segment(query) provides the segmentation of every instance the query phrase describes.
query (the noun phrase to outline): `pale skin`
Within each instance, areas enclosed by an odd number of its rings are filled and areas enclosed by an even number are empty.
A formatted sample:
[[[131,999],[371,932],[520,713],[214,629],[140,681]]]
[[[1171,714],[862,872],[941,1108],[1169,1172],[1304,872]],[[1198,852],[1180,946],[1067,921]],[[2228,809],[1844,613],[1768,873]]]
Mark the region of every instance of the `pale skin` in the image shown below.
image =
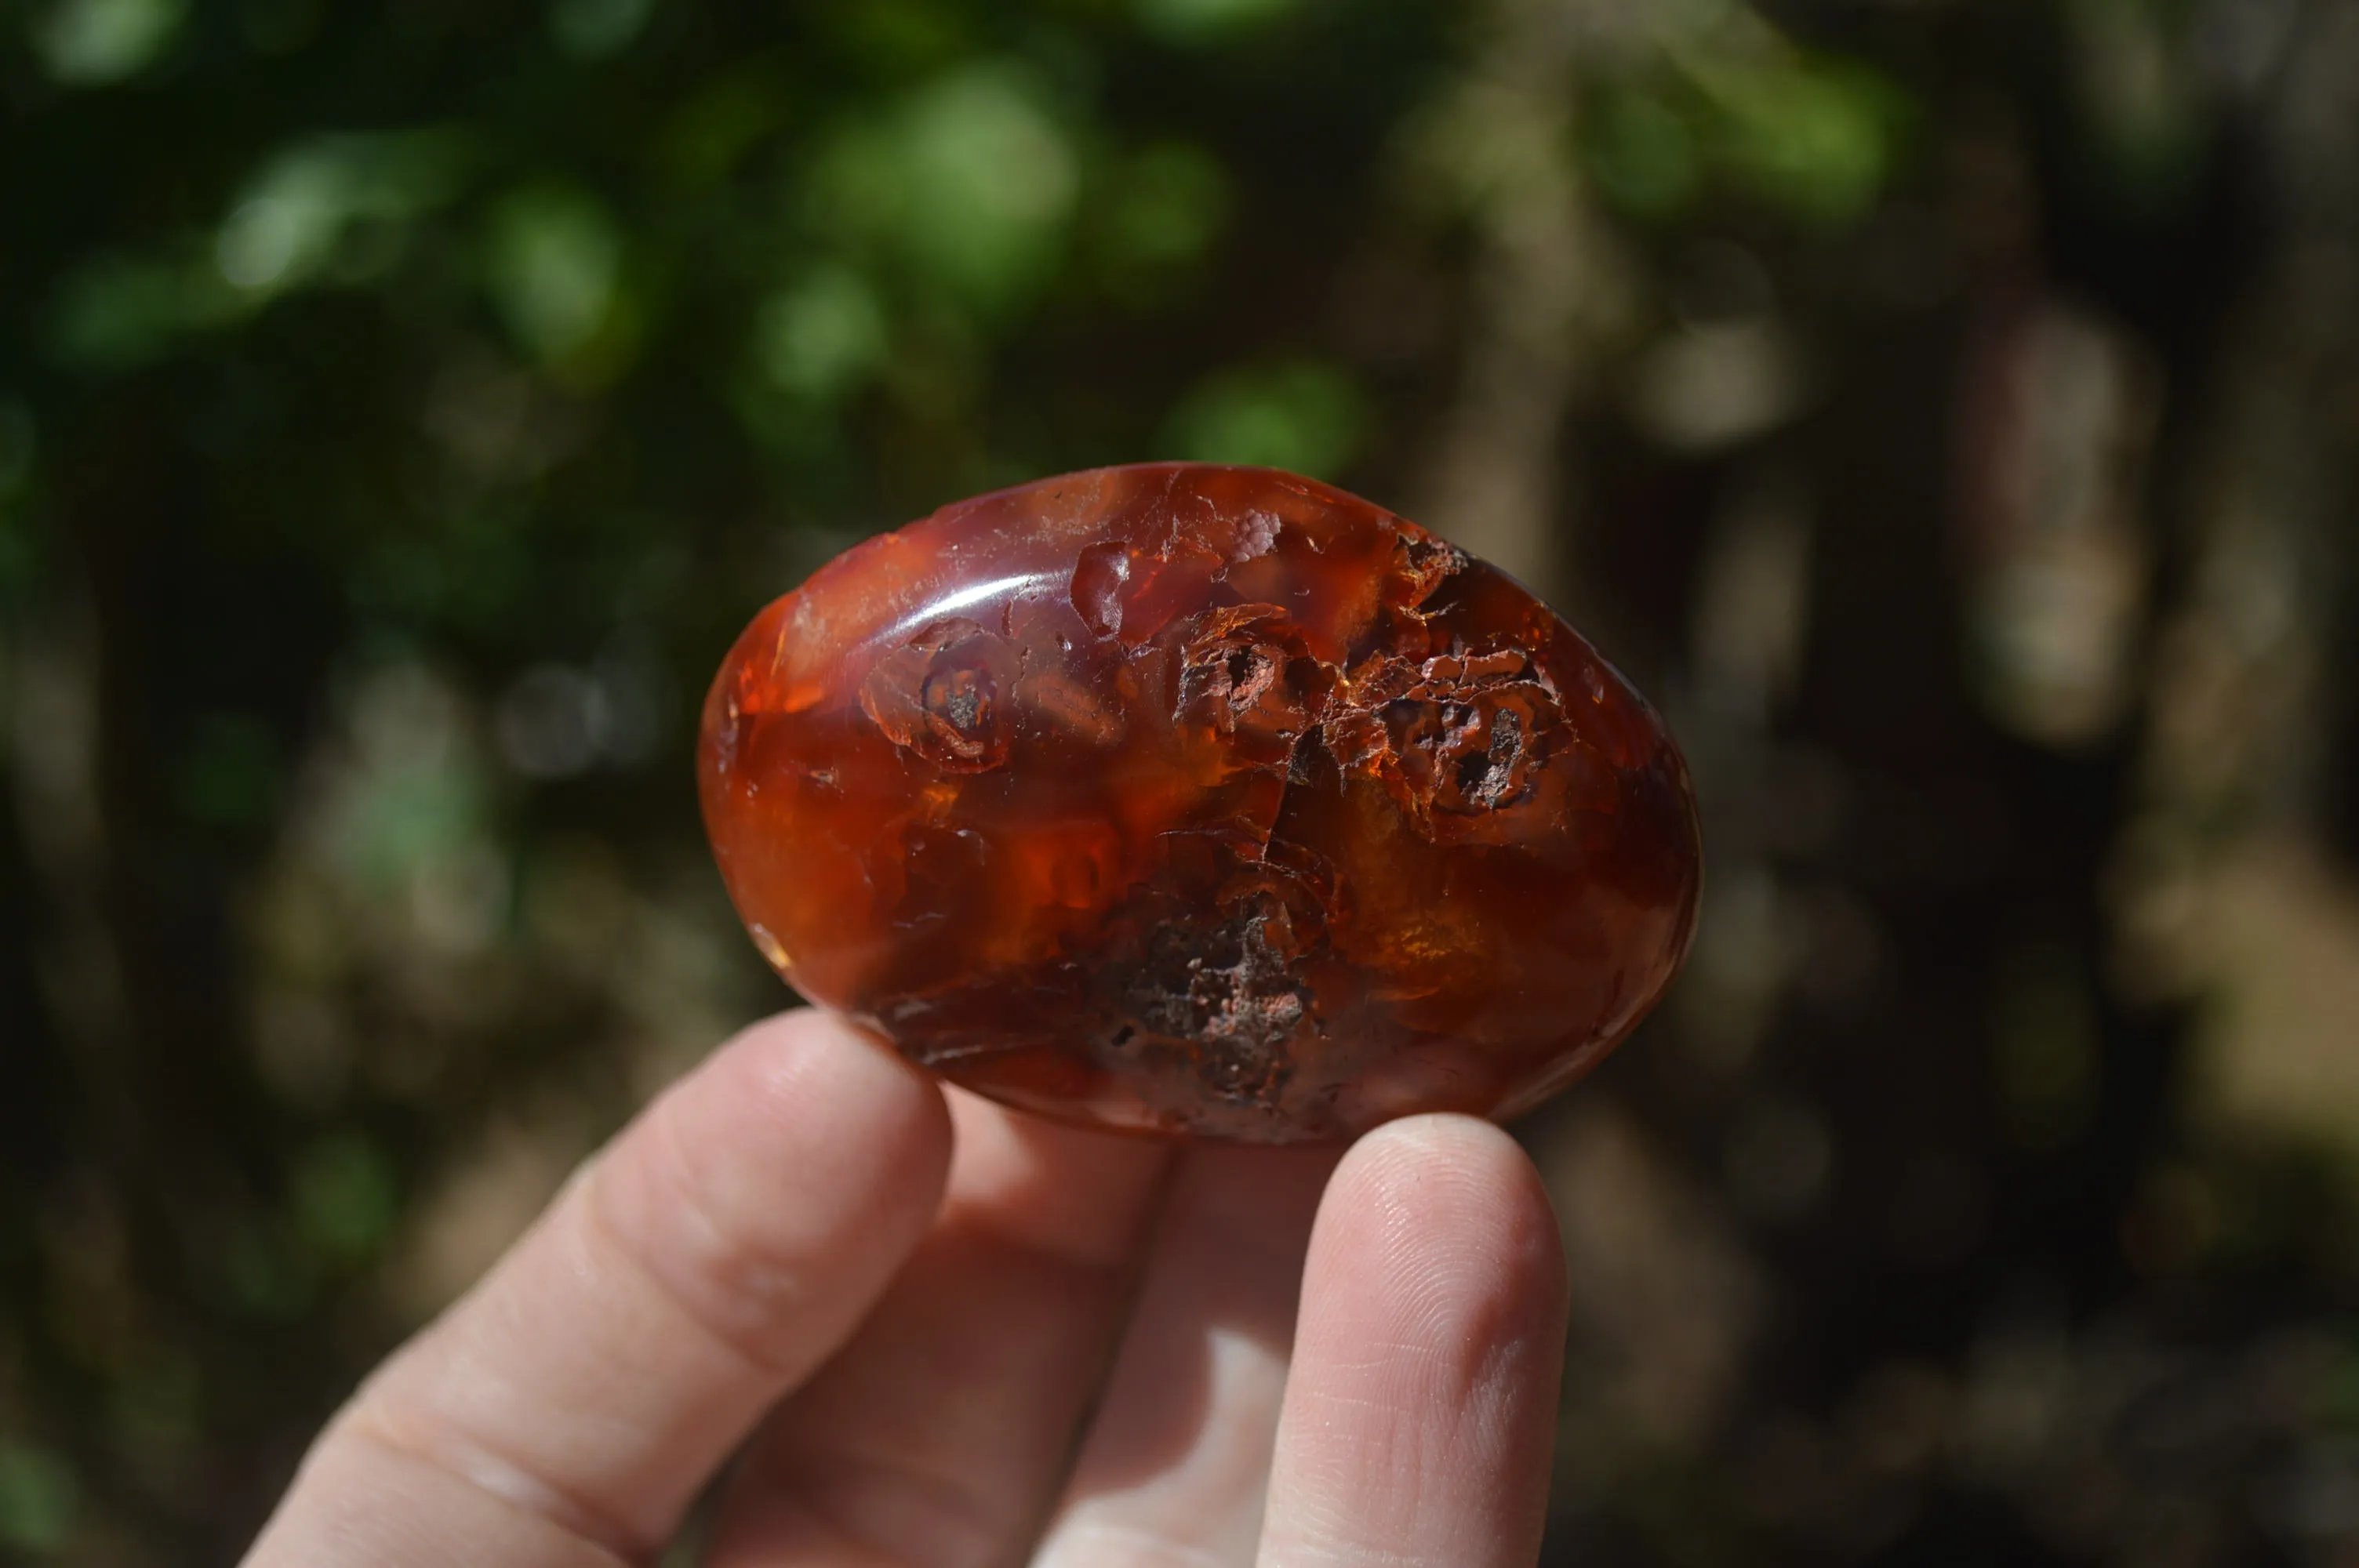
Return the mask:
[[[379,1368],[329,1424],[246,1562],[253,1568],[469,1563],[497,1568],[607,1568],[657,1558],[716,1473],[729,1469],[705,1562],[713,1568],[1220,1568],[1528,1567],[1538,1555],[1564,1333],[1566,1282],[1555,1227],[1534,1169],[1504,1132],[1463,1116],[1416,1116],[1370,1132],[1346,1152],[1174,1146],[1052,1126],[938,1085],[838,1018],[803,1011],[753,1026],[667,1092],[582,1170],[530,1230],[472,1292]]]

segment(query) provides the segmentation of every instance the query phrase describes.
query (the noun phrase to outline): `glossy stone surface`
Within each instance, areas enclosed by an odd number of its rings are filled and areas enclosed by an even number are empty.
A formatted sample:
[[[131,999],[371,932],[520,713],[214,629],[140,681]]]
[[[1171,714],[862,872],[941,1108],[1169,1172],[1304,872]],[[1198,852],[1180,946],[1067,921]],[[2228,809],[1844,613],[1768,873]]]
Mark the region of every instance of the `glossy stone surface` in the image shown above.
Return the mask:
[[[1571,1082],[1616,1044],[1663,992],[1690,937],[1700,880],[1699,838],[1686,768],[1658,717],[1578,634],[1513,580],[1398,517],[1330,487],[1274,470],[1161,463],[1068,475],[965,502],[847,552],[761,613],[733,649],[708,697],[701,753],[703,811],[726,882],[761,951],[806,997],[871,1022],[916,1062],[1003,1102],[1079,1122],[1270,1143],[1344,1137],[1406,1112],[1441,1108],[1506,1117]]]

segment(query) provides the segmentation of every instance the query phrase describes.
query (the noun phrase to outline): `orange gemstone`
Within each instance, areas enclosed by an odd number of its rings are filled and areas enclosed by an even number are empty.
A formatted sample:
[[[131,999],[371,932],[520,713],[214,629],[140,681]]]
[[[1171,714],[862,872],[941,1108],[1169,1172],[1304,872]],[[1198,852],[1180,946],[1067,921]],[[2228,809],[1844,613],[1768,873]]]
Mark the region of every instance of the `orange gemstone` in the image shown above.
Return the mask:
[[[1699,833],[1685,765],[1658,716],[1569,625],[1506,576],[1364,500],[1277,470],[1157,463],[1069,475],[967,501],[847,552],[759,614],[725,661],[705,707],[701,764],[704,815],[725,881],[761,951],[807,997],[872,1024],[914,1061],[1002,1102],[1082,1123],[1261,1142],[1336,1139],[1421,1109],[1507,1117],[1570,1083],[1626,1035],[1668,985],[1692,933],[1700,877]]]

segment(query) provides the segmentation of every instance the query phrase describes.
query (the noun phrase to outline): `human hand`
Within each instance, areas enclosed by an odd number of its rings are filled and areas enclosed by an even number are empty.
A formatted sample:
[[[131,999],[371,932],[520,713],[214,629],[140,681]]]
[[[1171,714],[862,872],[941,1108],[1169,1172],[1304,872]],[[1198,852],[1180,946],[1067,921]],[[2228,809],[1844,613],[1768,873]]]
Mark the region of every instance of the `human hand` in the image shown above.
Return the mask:
[[[582,1171],[484,1281],[372,1376],[316,1443],[246,1568],[459,1563],[527,1568],[645,1563],[659,1553],[708,1480],[742,1448],[705,1561],[715,1568],[816,1564],[1280,1565],[1531,1564],[1538,1551],[1567,1292],[1556,1234],[1537,1175],[1507,1136],[1472,1118],[1425,1115],[1379,1128],[1345,1152],[1173,1146],[1050,1126],[936,1084],[836,1017],[801,1011],[752,1027],[658,1099]]]

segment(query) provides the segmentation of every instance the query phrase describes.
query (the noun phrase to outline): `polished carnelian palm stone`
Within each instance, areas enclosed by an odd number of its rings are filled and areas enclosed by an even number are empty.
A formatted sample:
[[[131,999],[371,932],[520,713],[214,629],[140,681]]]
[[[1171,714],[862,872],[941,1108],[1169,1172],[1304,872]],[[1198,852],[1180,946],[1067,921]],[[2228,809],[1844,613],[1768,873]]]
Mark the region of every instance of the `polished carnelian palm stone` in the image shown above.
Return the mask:
[[[701,737],[702,807],[725,881],[760,950],[806,997],[873,1024],[913,1061],[1004,1103],[1084,1123],[1266,1143],[1343,1138],[1407,1112],[1442,1108],[1505,1118],[1572,1081],[1622,1039],[1666,989],[1692,933],[1701,872],[1698,830],[1686,768],[1658,716],[1571,627],[1512,579],[1378,506],[1274,470],[1157,463],[1066,475],[964,502],[848,551],[760,614],[733,649],[709,696]]]

